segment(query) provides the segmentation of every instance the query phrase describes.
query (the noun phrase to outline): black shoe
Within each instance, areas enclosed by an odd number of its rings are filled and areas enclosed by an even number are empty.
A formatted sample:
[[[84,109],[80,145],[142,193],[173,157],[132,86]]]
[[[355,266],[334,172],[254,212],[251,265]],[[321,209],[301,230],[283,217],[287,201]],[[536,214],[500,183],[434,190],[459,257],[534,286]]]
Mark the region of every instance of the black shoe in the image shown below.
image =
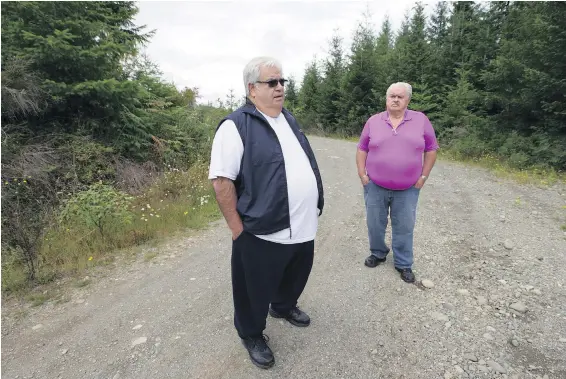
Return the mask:
[[[378,258],[374,255],[373,254],[366,258],[365,262],[365,266],[373,268],[380,264],[384,263],[386,260],[386,258]]]
[[[281,314],[275,311],[271,308],[269,309],[269,313],[272,317],[277,318],[283,318],[292,324],[298,327],[306,327],[310,325],[310,320],[309,316],[298,308],[294,307],[286,314]]]
[[[249,353],[252,363],[258,367],[263,369],[267,369],[273,366],[275,362],[273,354],[267,343],[270,339],[265,335],[255,337],[249,337],[241,340],[244,346],[245,346]]]
[[[408,283],[412,283],[415,282],[415,276],[410,268],[401,269],[397,268],[395,269],[399,272],[400,272],[402,280]]]

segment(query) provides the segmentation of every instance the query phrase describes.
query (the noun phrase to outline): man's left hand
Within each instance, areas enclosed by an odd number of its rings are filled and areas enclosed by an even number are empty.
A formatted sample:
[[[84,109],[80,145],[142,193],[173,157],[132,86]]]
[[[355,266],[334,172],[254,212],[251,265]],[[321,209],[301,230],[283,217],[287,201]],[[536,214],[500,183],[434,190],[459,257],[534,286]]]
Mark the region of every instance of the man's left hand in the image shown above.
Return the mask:
[[[426,181],[427,180],[422,177],[421,176],[414,186],[415,188],[420,189],[423,187]]]

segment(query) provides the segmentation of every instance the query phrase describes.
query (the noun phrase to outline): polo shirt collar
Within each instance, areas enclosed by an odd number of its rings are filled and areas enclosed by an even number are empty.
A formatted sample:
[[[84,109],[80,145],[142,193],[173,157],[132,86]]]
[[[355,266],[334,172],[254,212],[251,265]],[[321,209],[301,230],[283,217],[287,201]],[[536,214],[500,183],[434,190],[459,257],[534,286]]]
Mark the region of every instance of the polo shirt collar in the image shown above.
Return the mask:
[[[408,121],[412,119],[412,117],[407,108],[404,113],[404,121]],[[388,121],[390,120],[389,113],[386,109],[385,113],[384,111],[381,118],[386,121]]]

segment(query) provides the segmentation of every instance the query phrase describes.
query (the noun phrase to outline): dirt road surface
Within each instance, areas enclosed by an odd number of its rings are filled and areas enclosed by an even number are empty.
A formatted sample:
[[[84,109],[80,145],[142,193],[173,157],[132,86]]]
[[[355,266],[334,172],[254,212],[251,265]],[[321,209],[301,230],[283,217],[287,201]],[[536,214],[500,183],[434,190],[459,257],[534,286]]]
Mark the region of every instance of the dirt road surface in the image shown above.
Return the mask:
[[[369,252],[362,189],[355,171],[355,143],[311,137],[323,176],[327,201],[317,239],[313,271],[299,305],[313,319],[310,328],[299,328],[269,317],[266,332],[276,358],[276,365],[266,372],[252,365],[233,328],[230,271],[230,234],[222,220],[196,236],[176,239],[160,245],[157,257],[149,262],[139,261],[113,270],[105,277],[94,279],[91,285],[76,290],[70,302],[34,308],[17,323],[5,314],[2,327],[2,378],[138,378],[361,378],[566,378],[566,235],[560,226],[565,223],[566,188],[560,187],[541,189],[498,179],[484,170],[446,162],[438,162],[420,196],[415,237],[415,270],[418,280],[427,279],[435,285],[429,289],[401,282],[389,258],[386,264],[370,270],[362,264]]]

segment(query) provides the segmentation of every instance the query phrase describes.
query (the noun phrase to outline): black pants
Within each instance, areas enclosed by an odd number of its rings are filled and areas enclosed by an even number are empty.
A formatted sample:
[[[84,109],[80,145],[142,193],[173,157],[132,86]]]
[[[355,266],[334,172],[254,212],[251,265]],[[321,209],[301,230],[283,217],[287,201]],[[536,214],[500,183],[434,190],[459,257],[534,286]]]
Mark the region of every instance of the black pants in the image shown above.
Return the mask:
[[[266,320],[270,304],[276,312],[284,314],[297,305],[297,301],[305,287],[313,265],[314,249],[314,241],[296,244],[280,244],[262,240],[247,232],[243,232],[233,243],[231,260],[234,309],[234,323],[238,333],[241,338],[261,335],[266,326]]]

